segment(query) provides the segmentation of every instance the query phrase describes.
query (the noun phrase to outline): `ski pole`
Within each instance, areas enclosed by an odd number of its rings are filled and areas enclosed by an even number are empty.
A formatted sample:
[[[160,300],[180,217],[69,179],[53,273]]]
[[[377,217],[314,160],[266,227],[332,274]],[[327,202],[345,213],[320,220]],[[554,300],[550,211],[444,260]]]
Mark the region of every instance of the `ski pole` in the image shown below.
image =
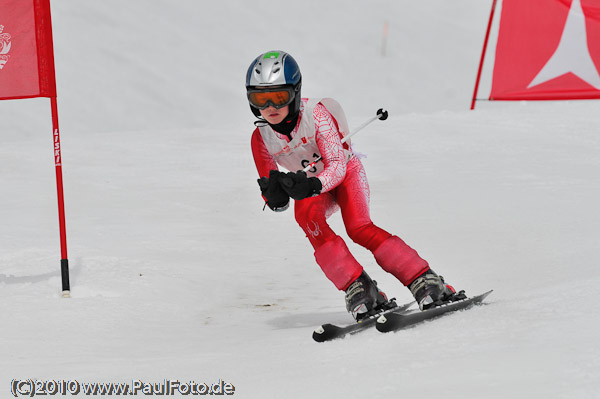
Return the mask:
[[[388,111],[381,108],[377,111],[376,115],[370,118],[361,125],[351,132],[341,140],[342,144],[349,140],[353,136],[363,129],[368,125],[377,119],[382,120],[386,120],[388,117]],[[302,171],[306,172],[313,167],[320,161],[322,160],[322,156],[320,156],[305,167]]]

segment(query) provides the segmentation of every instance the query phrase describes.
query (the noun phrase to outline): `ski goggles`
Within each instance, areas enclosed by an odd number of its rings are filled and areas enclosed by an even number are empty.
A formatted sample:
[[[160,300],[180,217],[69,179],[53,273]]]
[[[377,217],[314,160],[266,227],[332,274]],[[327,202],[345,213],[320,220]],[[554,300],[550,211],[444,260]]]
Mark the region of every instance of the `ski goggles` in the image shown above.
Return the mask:
[[[294,100],[295,94],[294,89],[290,87],[278,87],[280,88],[264,89],[247,89],[247,96],[251,106],[258,109],[264,109],[271,105],[272,106],[278,109],[288,105]]]

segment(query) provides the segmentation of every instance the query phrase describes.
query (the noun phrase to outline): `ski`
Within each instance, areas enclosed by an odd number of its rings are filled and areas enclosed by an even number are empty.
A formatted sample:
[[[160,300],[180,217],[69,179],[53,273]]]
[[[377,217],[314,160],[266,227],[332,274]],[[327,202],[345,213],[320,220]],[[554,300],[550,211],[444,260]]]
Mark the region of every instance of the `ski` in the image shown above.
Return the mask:
[[[491,290],[485,293],[454,302],[450,302],[446,304],[422,311],[418,310],[406,312],[392,312],[380,315],[377,320],[376,325],[377,330],[381,332],[391,332],[401,330],[422,322],[428,320],[436,318],[448,313],[469,308],[476,304],[480,304],[493,290]]]
[[[317,342],[324,342],[345,337],[347,335],[357,333],[375,325],[378,318],[391,312],[404,312],[417,302],[412,301],[412,302],[389,309],[376,314],[364,319],[360,322],[342,326],[331,324],[324,324],[313,331],[313,339]]]

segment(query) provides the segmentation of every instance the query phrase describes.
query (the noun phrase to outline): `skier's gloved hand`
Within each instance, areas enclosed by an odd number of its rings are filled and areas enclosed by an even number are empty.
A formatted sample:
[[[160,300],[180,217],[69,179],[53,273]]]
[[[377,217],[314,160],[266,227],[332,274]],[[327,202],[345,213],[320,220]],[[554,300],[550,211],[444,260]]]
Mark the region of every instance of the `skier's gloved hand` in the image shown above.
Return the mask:
[[[257,180],[263,196],[266,201],[266,205],[272,210],[278,212],[285,211],[289,206],[289,195],[284,191],[280,182],[281,176],[286,175],[278,170],[271,170],[269,173],[269,178],[263,177]]]
[[[286,193],[292,198],[296,200],[299,200],[320,194],[322,187],[321,181],[316,177],[307,177],[306,172],[302,171],[295,172],[297,173],[290,172],[281,176],[281,184]]]

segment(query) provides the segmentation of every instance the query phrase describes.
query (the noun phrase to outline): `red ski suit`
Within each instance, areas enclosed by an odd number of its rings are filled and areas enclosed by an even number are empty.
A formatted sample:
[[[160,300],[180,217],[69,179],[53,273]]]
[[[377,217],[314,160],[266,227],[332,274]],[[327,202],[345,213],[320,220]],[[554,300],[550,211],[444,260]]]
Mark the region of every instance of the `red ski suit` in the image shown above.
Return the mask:
[[[314,248],[316,261],[326,275],[338,289],[345,290],[362,272],[363,268],[350,252],[343,239],[332,230],[325,219],[339,207],[348,236],[356,243],[368,249],[374,254],[376,262],[385,270],[407,285],[429,268],[428,263],[398,237],[393,235],[373,224],[369,211],[369,188],[365,171],[361,162],[354,154],[347,155],[350,150],[347,145],[342,143],[337,122],[323,104],[319,103],[314,108],[315,138],[320,154],[323,158],[324,168],[317,176],[323,185],[320,195],[296,201],[294,207],[296,220],[305,233]],[[269,171],[278,169],[277,162],[266,146],[258,127],[252,134],[251,144],[254,160],[260,177],[269,177]],[[298,123],[290,135],[293,140],[301,124],[307,99],[302,99]],[[274,132],[276,138],[290,143],[290,137]]]

